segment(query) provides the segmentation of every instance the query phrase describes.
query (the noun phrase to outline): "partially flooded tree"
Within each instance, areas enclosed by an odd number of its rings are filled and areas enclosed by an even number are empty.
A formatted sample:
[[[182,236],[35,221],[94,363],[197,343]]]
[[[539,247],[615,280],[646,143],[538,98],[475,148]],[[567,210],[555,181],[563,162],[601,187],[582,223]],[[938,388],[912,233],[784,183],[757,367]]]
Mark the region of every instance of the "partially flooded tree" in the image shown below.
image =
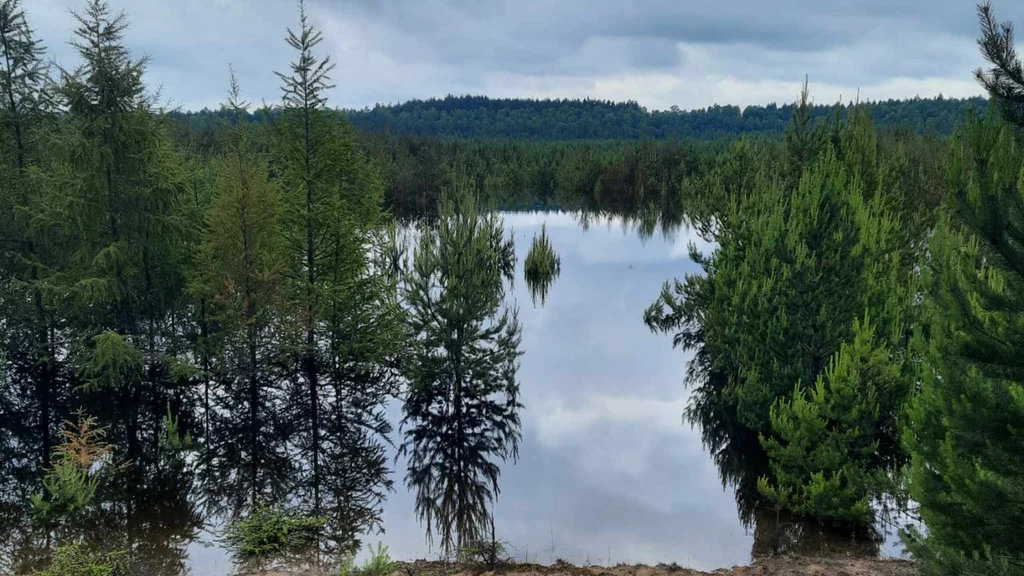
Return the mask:
[[[216,326],[218,388],[215,395],[216,403],[227,411],[215,411],[204,457],[210,464],[210,486],[218,501],[230,504],[232,513],[283,500],[291,463],[285,448],[283,424],[277,412],[283,396],[283,377],[275,359],[284,271],[280,231],[280,191],[270,179],[267,157],[257,151],[253,131],[244,120],[247,105],[240,100],[237,83],[232,73],[229,100],[225,108],[234,112],[234,126],[227,134],[224,156],[217,165],[217,175],[203,245],[198,259],[202,264],[198,277],[210,297],[210,315]]]
[[[304,460],[297,488],[302,507],[311,514],[330,518],[329,530],[338,547],[351,550],[357,546],[356,535],[379,527],[383,498],[391,486],[382,440],[392,429],[383,412],[384,401],[397,392],[399,374],[396,361],[405,337],[394,277],[373,257],[384,233],[383,186],[376,171],[359,148],[352,130],[343,117],[326,107],[333,61],[315,54],[323,38],[299,2],[299,29],[288,31],[287,42],[296,55],[288,73],[279,73],[284,107],[272,135],[272,169],[282,190],[281,228],[285,258],[284,300],[291,329],[282,334],[281,350],[293,368],[293,386],[289,408],[294,442]]]
[[[194,246],[188,242],[191,223],[178,216],[186,189],[179,157],[172,147],[143,80],[147,59],[134,57],[123,42],[127,23],[123,14],[113,14],[105,1],[92,0],[77,17],[74,45],[82,63],[72,71],[62,70],[60,93],[67,105],[66,130],[57,149],[65,166],[57,190],[68,197],[60,218],[72,232],[71,269],[62,276],[66,316],[79,337],[71,353],[81,369],[117,368],[120,364],[106,362],[95,335],[115,334],[126,357],[139,358],[139,368],[128,377],[123,374],[96,374],[94,382],[117,382],[117,388],[89,390],[99,397],[116,399],[98,402],[94,416],[110,427],[111,439],[139,472],[151,464],[160,435],[173,385],[169,365],[179,334],[173,315],[184,294],[184,264]]]
[[[499,462],[517,458],[521,433],[519,391],[517,375],[521,329],[516,310],[503,302],[515,265],[514,247],[496,213],[480,214],[466,184],[460,181],[458,187],[443,194],[437,226],[423,228],[404,290],[413,336],[406,372],[410,384],[404,406],[402,453],[408,457],[407,485],[416,492],[416,510],[432,541],[435,530],[446,553],[462,547],[464,543],[483,539],[491,523],[490,505],[498,495]]]
[[[13,394],[7,403],[0,397],[0,435],[32,439],[25,444],[6,443],[0,450],[0,458],[5,464],[28,463],[38,471],[48,463],[56,423],[60,422],[62,397],[67,388],[66,376],[58,365],[53,341],[56,319],[44,292],[63,254],[58,240],[35,221],[49,194],[38,172],[50,163],[44,143],[54,129],[56,117],[47,85],[49,69],[45,62],[44,48],[31,29],[20,0],[1,0],[0,5],[0,313],[4,326],[0,339],[0,359],[7,369],[0,368],[0,396],[6,391]],[[14,478],[13,470],[0,473],[5,478]]]
[[[555,251],[546,232],[546,223],[542,228],[540,236],[534,235],[531,246],[524,263],[524,271],[525,279],[530,290],[532,299],[535,305],[539,296],[542,305],[544,305],[549,288],[561,272],[561,263],[560,258]]]

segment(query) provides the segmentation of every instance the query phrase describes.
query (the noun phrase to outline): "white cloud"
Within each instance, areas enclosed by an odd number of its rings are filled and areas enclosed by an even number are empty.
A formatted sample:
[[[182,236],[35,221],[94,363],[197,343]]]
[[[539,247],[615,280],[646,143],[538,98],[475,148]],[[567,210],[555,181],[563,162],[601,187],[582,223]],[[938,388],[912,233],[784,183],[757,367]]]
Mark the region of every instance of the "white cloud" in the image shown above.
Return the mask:
[[[563,402],[557,400],[545,406],[535,408],[538,437],[546,446],[559,446],[576,436],[591,433],[595,427],[616,424],[628,424],[639,425],[653,433],[665,433],[681,436],[688,436],[680,420],[687,403],[686,396],[671,400],[662,400],[622,396],[597,396],[578,408],[567,408]]]

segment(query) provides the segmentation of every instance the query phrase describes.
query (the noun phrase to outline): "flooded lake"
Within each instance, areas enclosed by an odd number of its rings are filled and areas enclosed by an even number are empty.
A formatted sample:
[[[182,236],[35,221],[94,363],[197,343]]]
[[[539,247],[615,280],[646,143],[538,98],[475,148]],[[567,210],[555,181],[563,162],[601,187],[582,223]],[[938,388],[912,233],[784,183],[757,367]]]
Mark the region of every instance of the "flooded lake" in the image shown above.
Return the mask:
[[[741,522],[733,487],[724,487],[715,463],[702,444],[701,433],[682,420],[689,393],[684,381],[688,355],[672,348],[671,338],[650,332],[642,320],[643,311],[657,296],[664,281],[700,271],[688,256],[691,242],[704,251],[709,246],[683,226],[675,232],[644,235],[617,218],[581,218],[571,213],[506,213],[505,227],[514,230],[518,267],[514,289],[507,297],[518,305],[523,328],[520,372],[523,438],[518,462],[502,465],[501,492],[494,509],[496,534],[518,560],[547,563],[560,559],[576,564],[669,563],[706,570],[747,563],[756,552],[755,529]],[[219,542],[217,520],[204,517],[192,503],[199,495],[183,474],[168,491],[153,491],[151,506],[137,522],[120,520],[95,530],[123,530],[142,555],[148,555],[148,574],[226,575],[234,569],[231,557]],[[383,508],[384,533],[364,536],[364,545],[382,541],[396,560],[437,558],[439,551],[426,543],[424,528],[414,515],[414,496],[404,485],[405,463],[388,447],[394,487]],[[532,301],[521,270],[531,239],[544,225],[561,260],[561,272],[542,303]],[[44,543],[29,536],[28,522],[8,517],[0,567],[10,571]],[[401,405],[392,401],[387,414],[395,426],[391,441],[397,444]],[[898,554],[897,539],[890,537],[881,548],[884,555]]]

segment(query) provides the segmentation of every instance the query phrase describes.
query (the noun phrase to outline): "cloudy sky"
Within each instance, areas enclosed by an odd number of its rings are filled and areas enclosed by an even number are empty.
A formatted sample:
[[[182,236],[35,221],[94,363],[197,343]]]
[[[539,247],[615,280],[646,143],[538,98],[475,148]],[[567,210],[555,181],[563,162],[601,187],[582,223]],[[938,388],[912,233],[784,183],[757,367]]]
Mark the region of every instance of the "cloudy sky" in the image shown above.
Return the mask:
[[[816,101],[860,97],[872,99],[938,95],[967,96],[980,93],[970,74],[981,62],[975,44],[977,29],[974,0],[544,0],[307,0],[311,19],[326,34],[322,50],[337,61],[332,105],[349,108],[450,94],[482,94],[513,97],[589,97],[618,100],[633,99],[650,108],[696,108],[718,103],[747,104],[794,100],[805,74],[810,76]],[[297,21],[296,1],[288,0],[110,0],[113,7],[126,9],[132,25],[127,40],[133,49],[152,58],[148,80],[161,87],[164,98],[189,109],[216,105],[222,100],[229,62],[234,65],[251,100],[278,101],[279,95],[273,70],[286,69],[291,55],[283,40],[286,28]],[[25,0],[32,22],[61,64],[73,64],[74,55],[67,45],[73,23],[69,10],[79,8],[85,0]],[[1024,2],[996,0],[999,17],[1024,22]]]

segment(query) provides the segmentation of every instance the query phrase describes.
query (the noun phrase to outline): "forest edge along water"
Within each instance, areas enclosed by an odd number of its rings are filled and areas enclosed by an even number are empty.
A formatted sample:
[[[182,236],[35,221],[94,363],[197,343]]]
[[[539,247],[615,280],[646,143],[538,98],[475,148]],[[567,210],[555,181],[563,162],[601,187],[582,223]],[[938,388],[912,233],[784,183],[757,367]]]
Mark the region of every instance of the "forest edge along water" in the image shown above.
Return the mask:
[[[357,111],[337,110],[328,101],[338,74],[313,11],[300,0],[294,24],[282,31],[291,62],[275,72],[281,101],[254,108],[229,67],[221,110],[187,113],[165,111],[147,81],[148,60],[128,48],[129,15],[93,0],[71,14],[73,65],[52,65],[22,0],[0,0],[0,572],[44,576],[101,576],[303,572],[375,576],[499,571],[543,575],[789,574],[1019,575],[1023,573],[1024,454],[1024,329],[1024,191],[1024,74],[1010,24],[998,21],[991,3],[978,5],[982,66],[975,77],[991,99],[813,104],[807,81],[793,105],[652,113],[629,103],[451,98]]]

